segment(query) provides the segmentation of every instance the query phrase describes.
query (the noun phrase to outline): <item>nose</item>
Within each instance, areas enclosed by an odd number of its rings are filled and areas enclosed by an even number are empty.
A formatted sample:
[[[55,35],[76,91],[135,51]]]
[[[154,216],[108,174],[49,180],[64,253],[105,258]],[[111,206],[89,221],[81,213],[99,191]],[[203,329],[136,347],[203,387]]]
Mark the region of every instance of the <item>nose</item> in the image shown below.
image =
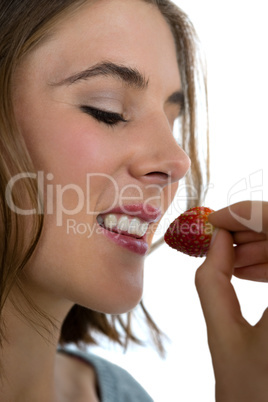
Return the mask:
[[[147,182],[165,185],[168,183],[166,182],[172,183],[177,182],[184,177],[190,167],[191,162],[188,156],[178,144],[174,137],[169,123],[165,115],[162,118],[158,115],[157,117],[148,119],[146,123],[144,120],[142,125],[138,131],[138,140],[136,137],[136,142],[138,149],[136,148],[135,156],[132,161],[131,166],[131,174],[143,182]]]

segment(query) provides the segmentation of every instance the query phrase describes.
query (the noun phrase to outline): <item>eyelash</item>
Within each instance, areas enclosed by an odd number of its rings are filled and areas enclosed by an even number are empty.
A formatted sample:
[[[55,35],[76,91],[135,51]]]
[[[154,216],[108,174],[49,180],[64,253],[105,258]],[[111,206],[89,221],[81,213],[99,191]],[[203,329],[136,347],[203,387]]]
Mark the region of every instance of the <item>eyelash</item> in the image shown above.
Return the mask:
[[[86,106],[81,106],[81,110],[94,118],[99,122],[102,122],[109,126],[114,126],[121,122],[126,122],[128,121],[124,119],[122,115],[114,112],[110,112],[99,109],[94,107],[88,106],[84,105]]]

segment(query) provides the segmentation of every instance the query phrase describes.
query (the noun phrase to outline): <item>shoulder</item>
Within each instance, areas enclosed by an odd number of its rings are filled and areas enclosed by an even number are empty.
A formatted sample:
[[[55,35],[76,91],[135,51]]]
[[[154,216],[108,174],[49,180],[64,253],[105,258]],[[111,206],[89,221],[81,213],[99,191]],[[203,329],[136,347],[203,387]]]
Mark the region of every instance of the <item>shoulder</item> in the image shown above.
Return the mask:
[[[153,402],[153,400],[140,384],[124,369],[98,356],[91,353],[79,350],[61,349],[60,350],[67,353],[74,354],[91,364],[95,370],[101,394],[101,401],[104,402]]]

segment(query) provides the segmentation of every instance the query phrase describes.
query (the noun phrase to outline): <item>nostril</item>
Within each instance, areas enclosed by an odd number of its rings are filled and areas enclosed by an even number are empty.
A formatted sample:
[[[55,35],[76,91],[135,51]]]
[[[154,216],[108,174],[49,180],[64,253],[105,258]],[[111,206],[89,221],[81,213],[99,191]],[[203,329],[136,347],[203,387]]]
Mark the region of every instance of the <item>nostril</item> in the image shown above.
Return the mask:
[[[163,178],[161,179],[166,180],[171,176],[168,174],[163,172],[157,171],[153,172],[151,172],[146,174],[145,176],[153,178],[155,177],[156,178]]]

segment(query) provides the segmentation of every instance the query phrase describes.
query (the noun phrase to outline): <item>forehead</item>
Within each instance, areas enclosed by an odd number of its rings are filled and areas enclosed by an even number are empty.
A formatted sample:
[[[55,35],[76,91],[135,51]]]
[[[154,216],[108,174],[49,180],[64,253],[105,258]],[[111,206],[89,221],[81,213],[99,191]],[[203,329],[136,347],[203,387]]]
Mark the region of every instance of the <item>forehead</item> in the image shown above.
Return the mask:
[[[40,60],[46,60],[42,68],[49,78],[51,74],[56,81],[62,79],[68,75],[97,63],[101,60],[107,60],[122,64],[127,64],[136,67],[151,77],[168,72],[167,76],[175,85],[179,85],[179,74],[176,57],[176,50],[173,36],[167,23],[156,6],[139,0],[98,0],[87,2],[61,20],[55,25],[51,38],[35,49],[32,55],[32,63],[36,62],[40,69]]]

